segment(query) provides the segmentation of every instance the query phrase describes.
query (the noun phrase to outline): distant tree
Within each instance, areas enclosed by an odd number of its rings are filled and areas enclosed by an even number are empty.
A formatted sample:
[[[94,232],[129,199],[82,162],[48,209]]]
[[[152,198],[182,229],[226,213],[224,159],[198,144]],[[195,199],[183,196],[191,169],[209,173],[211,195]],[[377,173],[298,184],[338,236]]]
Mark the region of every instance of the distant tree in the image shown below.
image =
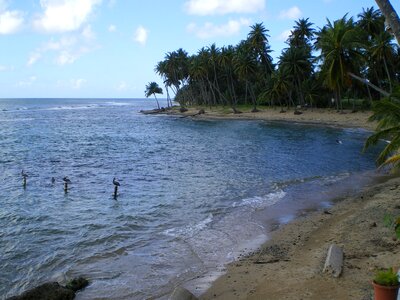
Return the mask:
[[[154,97],[157,103],[158,109],[160,109],[160,106],[158,100],[156,96],[156,94],[163,94],[163,91],[161,87],[155,82],[150,82],[150,83],[146,85],[145,95],[146,97],[147,98],[152,95],[154,95]]]

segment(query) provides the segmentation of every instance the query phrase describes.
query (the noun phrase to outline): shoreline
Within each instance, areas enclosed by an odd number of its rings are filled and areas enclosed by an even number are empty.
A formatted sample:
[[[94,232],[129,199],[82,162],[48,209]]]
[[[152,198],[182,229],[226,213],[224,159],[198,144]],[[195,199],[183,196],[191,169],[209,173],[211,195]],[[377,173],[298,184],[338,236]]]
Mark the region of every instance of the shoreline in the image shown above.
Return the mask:
[[[399,241],[394,239],[394,231],[384,226],[383,221],[386,214],[400,215],[400,177],[387,177],[381,182],[367,186],[357,196],[349,197],[339,200],[328,210],[319,210],[298,218],[272,232],[271,237],[259,250],[239,260],[228,265],[226,273],[217,279],[207,291],[201,295],[198,299],[361,299],[371,299],[373,292],[371,282],[376,270],[383,268],[399,267],[400,256]],[[328,247],[333,243],[342,247],[344,252],[344,264],[342,274],[338,279],[322,273]]]
[[[376,122],[369,122],[368,118],[372,115],[372,111],[363,111],[351,112],[351,110],[344,110],[341,112],[331,109],[312,108],[298,110],[302,113],[300,115],[294,114],[294,110],[289,110],[283,113],[277,108],[260,109],[260,111],[255,113],[249,111],[245,111],[235,115],[230,109],[221,107],[190,107],[184,112],[180,112],[178,107],[167,110],[158,112],[158,114],[164,114],[183,117],[188,117],[196,119],[207,120],[219,119],[226,120],[255,120],[279,122],[284,122],[297,123],[315,126],[330,126],[342,128],[362,128],[369,131],[373,131],[376,127]],[[198,113],[203,109],[205,113]]]
[[[395,239],[394,231],[384,226],[384,218],[386,214],[400,215],[400,177],[383,176],[380,180],[361,189],[356,195],[333,201],[333,206],[327,210],[317,210],[298,217],[270,233],[270,238],[257,250],[227,265],[226,272],[215,280],[211,285],[199,298],[204,300],[213,299],[337,299],[372,299],[373,293],[371,282],[376,271],[382,268],[399,267],[400,256],[399,241]],[[241,114],[223,113],[221,109],[205,110],[205,114],[197,114],[200,108],[191,108],[186,112],[168,111],[167,114],[204,120],[213,119],[256,120],[297,123],[316,126],[332,126],[342,128],[361,128],[372,132],[377,124],[367,121],[372,112],[340,113],[324,109],[307,110],[298,116],[291,112],[281,113],[277,110],[270,109],[255,113],[246,112]],[[344,261],[342,274],[338,279],[322,272],[328,248],[333,243],[343,248]]]

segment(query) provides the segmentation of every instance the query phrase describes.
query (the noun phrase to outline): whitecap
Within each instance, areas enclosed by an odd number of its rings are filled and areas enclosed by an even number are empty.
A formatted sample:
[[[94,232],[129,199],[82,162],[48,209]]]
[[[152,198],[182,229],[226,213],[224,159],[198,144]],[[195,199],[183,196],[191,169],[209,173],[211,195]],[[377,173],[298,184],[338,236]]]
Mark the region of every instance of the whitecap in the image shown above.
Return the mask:
[[[207,227],[207,225],[213,221],[213,216],[214,215],[210,214],[205,219],[200,221],[200,222],[183,227],[179,228],[171,228],[164,231],[163,233],[168,236],[185,238],[194,236],[194,235],[203,230]]]
[[[272,192],[264,196],[257,196],[243,199],[239,202],[235,202],[233,203],[233,207],[251,207],[255,209],[263,208],[266,207],[271,206],[275,204],[285,197],[286,193],[286,192],[282,190],[278,190],[274,192]]]

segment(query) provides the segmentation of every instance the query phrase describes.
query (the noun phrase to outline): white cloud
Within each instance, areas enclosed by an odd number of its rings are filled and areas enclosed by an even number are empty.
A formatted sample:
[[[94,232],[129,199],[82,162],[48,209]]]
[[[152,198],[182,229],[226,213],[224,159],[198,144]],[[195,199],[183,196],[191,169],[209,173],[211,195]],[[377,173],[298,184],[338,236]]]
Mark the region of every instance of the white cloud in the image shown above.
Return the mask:
[[[27,65],[30,66],[34,65],[42,56],[40,52],[32,52],[28,60]]]
[[[301,10],[296,6],[294,6],[286,10],[282,10],[279,15],[279,18],[282,19],[287,19],[294,20],[300,18],[302,14]]]
[[[148,37],[148,30],[142,26],[139,26],[136,30],[134,36],[134,41],[135,41],[142,45],[145,45],[147,41]]]
[[[28,80],[21,81],[16,84],[17,87],[27,87],[32,86],[35,81],[37,80],[37,77],[36,76],[32,76],[27,79]]]
[[[291,29],[288,29],[282,32],[281,33],[277,38],[277,40],[282,41],[286,41],[289,37],[291,35],[292,31]]]
[[[249,26],[251,23],[250,19],[242,18],[238,20],[229,20],[226,24],[216,25],[210,22],[205,23],[202,27],[194,23],[189,24],[187,27],[187,31],[196,35],[198,38],[205,39],[216,37],[226,36],[232,36],[239,33],[243,26]]]
[[[111,24],[110,26],[109,24],[108,31],[109,32],[114,32],[118,29],[117,28],[115,25]]]
[[[70,82],[72,88],[75,89],[80,89],[83,85],[84,83],[85,85],[86,81],[85,79],[80,78],[78,79],[71,79]]]
[[[21,29],[24,22],[23,14],[21,12],[17,11],[4,11],[0,12],[0,34],[11,34],[16,32]],[[5,7],[5,5],[2,6]]]
[[[96,37],[95,33],[92,30],[91,25],[88,25],[83,29],[82,34],[82,35],[85,39],[90,40],[94,40]]]
[[[187,13],[193,15],[202,15],[200,16],[209,15],[222,15],[232,13],[256,13],[265,8],[265,0],[233,0],[229,1],[225,0],[189,0],[184,4],[184,8]]]
[[[5,0],[0,0],[0,11],[5,11],[7,8],[7,4]]]
[[[28,66],[31,66],[41,59],[53,57],[55,63],[61,66],[74,63],[78,59],[85,54],[93,51],[98,48],[95,43],[95,35],[92,31],[91,27],[88,25],[79,34],[64,36],[57,40],[52,39],[33,52],[30,56],[27,63]]]
[[[34,28],[47,32],[65,32],[77,30],[85,23],[86,23],[95,6],[101,3],[101,0],[40,0],[41,7],[44,9],[44,13],[34,21]]]
[[[87,82],[87,80],[82,78],[77,78],[79,79],[62,80],[58,80],[56,84],[57,89],[58,88],[67,89],[81,89]]]
[[[116,0],[109,0],[108,3],[108,7],[112,8],[113,7],[115,6],[116,2]]]
[[[126,82],[125,81],[121,81],[116,88],[117,91],[123,91],[127,90],[128,86]]]
[[[12,66],[0,65],[0,72],[3,72],[10,71],[14,70],[14,67]]]

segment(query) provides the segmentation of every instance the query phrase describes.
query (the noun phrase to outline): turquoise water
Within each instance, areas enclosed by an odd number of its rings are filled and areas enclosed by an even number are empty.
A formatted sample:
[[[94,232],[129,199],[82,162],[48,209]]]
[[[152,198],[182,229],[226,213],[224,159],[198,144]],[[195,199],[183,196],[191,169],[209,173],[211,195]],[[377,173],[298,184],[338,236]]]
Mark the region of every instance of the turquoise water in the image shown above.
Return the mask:
[[[62,282],[79,274],[90,279],[91,285],[78,295],[77,299],[138,299],[164,297],[177,285],[184,285],[199,293],[208,285],[208,278],[239,253],[266,240],[273,225],[290,221],[305,209],[328,206],[334,197],[356,192],[374,176],[376,150],[360,154],[368,132],[356,129],[344,129],[257,121],[199,120],[169,116],[144,116],[137,111],[154,107],[155,103],[148,99],[2,99],[0,103],[0,251],[0,294],[4,299],[46,281],[55,280]],[[121,182],[117,200],[113,198],[113,177]],[[69,193],[64,193],[62,179],[66,175],[72,180]],[[29,174],[26,189],[22,186],[21,169]]]

